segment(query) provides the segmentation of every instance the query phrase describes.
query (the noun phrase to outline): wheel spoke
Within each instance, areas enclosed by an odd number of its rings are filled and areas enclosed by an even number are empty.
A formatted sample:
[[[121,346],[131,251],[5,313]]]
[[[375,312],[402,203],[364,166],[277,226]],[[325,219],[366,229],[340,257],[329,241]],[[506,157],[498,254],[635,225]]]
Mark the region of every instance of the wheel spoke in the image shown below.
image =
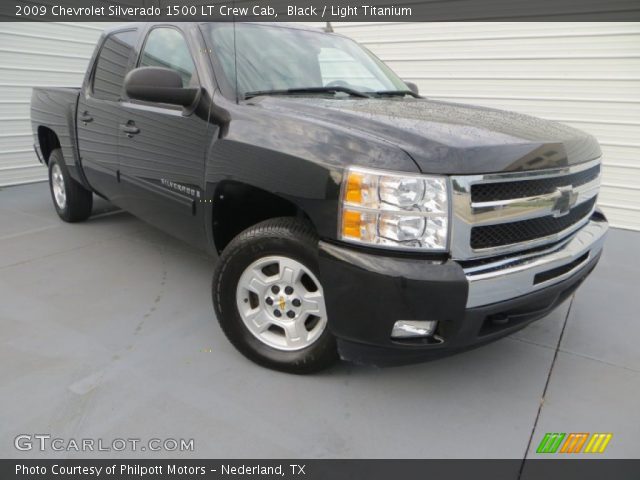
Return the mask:
[[[308,332],[304,326],[304,322],[300,320],[295,321],[287,322],[283,322],[282,327],[284,328],[287,340],[287,344],[288,343],[293,346],[301,345],[306,343],[307,336]]]
[[[258,276],[254,276],[249,282],[248,289],[257,294],[262,295],[268,287],[268,283],[265,277],[261,278]],[[253,273],[256,275],[256,272]]]
[[[294,280],[297,272],[291,266],[287,265],[282,265],[281,263],[280,270],[280,281],[285,284],[292,285],[295,283]]]
[[[245,312],[245,319],[251,323],[253,327],[253,330],[259,333],[263,332],[268,329],[271,324],[270,320],[261,307],[256,308],[252,309]]]
[[[308,292],[303,295],[303,301],[302,306],[305,313],[313,314],[320,317],[325,317],[326,315],[324,300],[324,298],[322,294],[318,292]]]
[[[306,313],[315,314],[320,313],[320,309],[317,301],[313,300],[305,300],[303,304],[303,311]]]

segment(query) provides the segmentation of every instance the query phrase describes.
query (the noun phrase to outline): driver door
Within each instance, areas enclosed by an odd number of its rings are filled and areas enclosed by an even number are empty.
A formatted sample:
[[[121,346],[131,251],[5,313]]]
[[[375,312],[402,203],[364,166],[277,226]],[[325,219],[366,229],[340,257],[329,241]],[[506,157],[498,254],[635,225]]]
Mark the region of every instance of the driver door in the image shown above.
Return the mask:
[[[207,120],[179,106],[127,99],[122,104],[120,124],[119,157],[121,181],[127,210],[169,233],[193,244],[197,244],[204,239],[203,200],[205,152],[211,133]],[[199,87],[199,77],[184,32],[177,27],[159,25],[148,30],[137,63],[137,67],[151,66],[169,68],[177,71],[183,79],[183,86]]]

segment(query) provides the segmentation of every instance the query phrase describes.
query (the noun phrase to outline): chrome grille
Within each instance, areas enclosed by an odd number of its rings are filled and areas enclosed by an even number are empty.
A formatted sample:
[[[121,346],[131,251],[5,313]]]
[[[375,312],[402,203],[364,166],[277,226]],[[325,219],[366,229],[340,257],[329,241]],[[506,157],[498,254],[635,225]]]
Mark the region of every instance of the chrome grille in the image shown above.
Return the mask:
[[[514,222],[491,225],[472,227],[470,243],[473,249],[479,249],[520,243],[555,234],[562,231],[578,222],[592,211],[595,201],[595,197],[569,210],[568,214],[557,218],[552,215]]]
[[[586,223],[594,210],[600,183],[600,159],[581,164],[549,170],[451,177],[453,206],[451,251],[454,258],[462,260],[508,254],[552,243],[567,237]]]
[[[586,170],[565,176],[532,180],[525,180],[518,182],[511,181],[505,182],[483,183],[472,185],[471,190],[472,202],[482,202],[504,200],[520,197],[527,197],[552,193],[559,187],[570,185],[573,187],[578,187],[594,180],[600,175],[600,164]]]

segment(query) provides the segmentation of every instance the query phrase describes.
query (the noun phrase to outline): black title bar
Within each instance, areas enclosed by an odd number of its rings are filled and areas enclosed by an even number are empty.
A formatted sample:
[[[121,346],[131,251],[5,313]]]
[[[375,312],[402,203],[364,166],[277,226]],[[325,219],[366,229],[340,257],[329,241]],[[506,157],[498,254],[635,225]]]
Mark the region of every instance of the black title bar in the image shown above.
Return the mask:
[[[0,460],[0,478],[4,480],[27,479],[53,480],[82,479],[128,480],[132,479],[175,480],[216,480],[238,478],[246,478],[266,480],[387,480],[391,479],[414,480],[435,479],[460,480],[464,479],[519,480],[539,479],[586,480],[596,479],[637,480],[640,469],[640,460],[609,460],[567,459],[528,460],[400,460],[178,460]]]
[[[0,7],[0,21],[110,21],[117,22],[140,21],[229,21],[306,22],[439,21],[640,21],[640,0],[422,0],[401,0],[395,2],[388,0],[261,0],[233,0],[227,1],[211,0],[18,0],[11,2],[3,1]]]

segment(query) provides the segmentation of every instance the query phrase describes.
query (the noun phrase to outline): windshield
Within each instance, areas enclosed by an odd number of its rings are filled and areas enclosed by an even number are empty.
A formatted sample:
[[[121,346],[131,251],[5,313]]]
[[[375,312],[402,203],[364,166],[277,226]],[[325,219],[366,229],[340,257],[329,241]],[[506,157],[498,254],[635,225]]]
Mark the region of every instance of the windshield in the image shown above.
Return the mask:
[[[234,23],[215,23],[204,26],[206,36],[221,65],[229,84],[236,88],[239,98],[243,98],[247,93],[330,87],[341,87],[361,92],[406,91],[407,87],[391,70],[369,52],[355,42],[344,37],[314,31],[278,26],[236,23],[234,32]],[[238,55],[234,57],[234,37]]]

